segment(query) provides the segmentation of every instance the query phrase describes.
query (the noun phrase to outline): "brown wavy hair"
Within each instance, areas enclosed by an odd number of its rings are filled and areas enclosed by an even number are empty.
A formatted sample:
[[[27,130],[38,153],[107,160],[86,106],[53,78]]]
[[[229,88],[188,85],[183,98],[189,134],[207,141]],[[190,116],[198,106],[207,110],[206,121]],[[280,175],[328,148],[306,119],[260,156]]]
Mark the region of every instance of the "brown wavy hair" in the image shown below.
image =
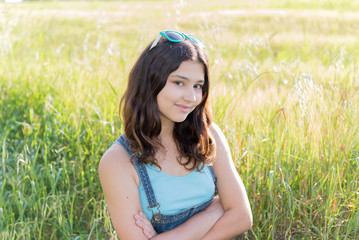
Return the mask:
[[[180,154],[178,161],[189,170],[197,169],[201,170],[204,165],[199,163],[213,163],[215,152],[215,143],[209,129],[212,119],[210,108],[208,101],[209,87],[209,79],[208,60],[207,53],[197,45],[188,40],[178,43],[173,43],[162,37],[160,41],[154,48],[150,50],[151,42],[142,53],[134,65],[129,75],[127,88],[121,100],[119,108],[120,116],[125,129],[125,134],[131,146],[131,150],[135,152],[140,162],[145,163],[151,163],[160,168],[155,157],[155,152],[162,147],[159,139],[159,135],[161,131],[161,125],[160,114],[157,103],[157,95],[164,87],[170,73],[178,69],[182,62],[187,61],[196,61],[203,64],[205,81],[202,90],[202,99],[200,103],[187,117],[184,121],[175,123],[173,132],[173,136]]]

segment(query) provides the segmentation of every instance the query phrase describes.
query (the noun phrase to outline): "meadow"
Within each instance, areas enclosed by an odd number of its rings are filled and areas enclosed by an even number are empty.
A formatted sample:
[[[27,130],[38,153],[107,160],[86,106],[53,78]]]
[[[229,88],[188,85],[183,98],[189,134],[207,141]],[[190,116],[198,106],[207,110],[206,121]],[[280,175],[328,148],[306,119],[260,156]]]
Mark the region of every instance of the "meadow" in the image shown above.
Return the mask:
[[[127,76],[140,51],[163,30],[176,30],[195,35],[205,42],[210,58],[211,86],[211,101],[214,120],[224,132],[230,145],[234,162],[247,189],[253,213],[254,224],[252,230],[236,239],[359,239],[359,43],[358,39],[359,19],[359,1],[262,0],[174,1],[91,1],[87,2],[35,1],[16,4],[0,4],[0,239],[116,239],[99,181],[97,169],[100,158],[122,132],[118,112],[118,103],[126,85]]]

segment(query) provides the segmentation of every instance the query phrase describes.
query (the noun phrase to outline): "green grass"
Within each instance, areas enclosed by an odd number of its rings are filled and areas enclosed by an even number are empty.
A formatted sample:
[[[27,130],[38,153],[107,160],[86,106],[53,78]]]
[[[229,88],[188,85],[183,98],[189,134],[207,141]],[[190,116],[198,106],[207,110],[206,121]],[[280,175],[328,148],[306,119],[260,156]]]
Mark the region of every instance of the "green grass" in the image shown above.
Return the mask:
[[[127,75],[142,49],[163,29],[174,29],[192,33],[206,42],[210,57],[212,89],[211,101],[215,121],[225,133],[231,147],[233,159],[248,191],[254,218],[254,225],[251,231],[241,237],[249,239],[355,239],[359,237],[359,123],[359,61],[357,31],[359,24],[359,1],[244,1],[223,1],[184,1],[184,5],[177,1],[61,2],[29,2],[21,4],[0,4],[0,235],[0,239],[104,239],[115,238],[97,174],[98,161],[104,152],[122,132],[118,116],[118,103],[126,85]]]

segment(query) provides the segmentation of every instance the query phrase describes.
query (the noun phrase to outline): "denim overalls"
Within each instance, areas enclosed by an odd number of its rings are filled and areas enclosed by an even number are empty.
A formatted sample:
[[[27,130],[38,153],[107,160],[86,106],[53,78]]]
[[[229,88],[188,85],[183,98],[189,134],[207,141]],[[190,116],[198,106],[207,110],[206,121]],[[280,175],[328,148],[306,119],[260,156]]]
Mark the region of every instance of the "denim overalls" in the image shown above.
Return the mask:
[[[211,198],[207,201],[192,207],[183,210],[174,214],[162,214],[160,211],[160,203],[158,203],[154,194],[153,190],[147,170],[144,163],[139,163],[138,158],[134,157],[135,153],[130,150],[129,144],[126,138],[122,134],[116,141],[122,145],[131,158],[131,160],[137,172],[139,178],[143,186],[149,206],[148,205],[147,209],[152,212],[152,218],[151,222],[153,227],[157,233],[162,233],[166,231],[170,230],[181,224],[187,220],[192,216],[206,208],[211,202],[214,196],[214,193]],[[212,176],[215,185],[216,187],[216,179],[212,167],[208,166],[210,172]]]

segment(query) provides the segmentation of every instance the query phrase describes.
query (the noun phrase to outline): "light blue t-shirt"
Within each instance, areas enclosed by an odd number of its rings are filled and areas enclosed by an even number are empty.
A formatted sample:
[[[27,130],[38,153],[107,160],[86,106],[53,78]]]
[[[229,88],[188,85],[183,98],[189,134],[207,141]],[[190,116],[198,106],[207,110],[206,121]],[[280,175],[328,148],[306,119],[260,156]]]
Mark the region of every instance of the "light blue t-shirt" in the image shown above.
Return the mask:
[[[145,164],[157,202],[161,205],[159,209],[162,214],[174,214],[188,208],[193,207],[209,200],[213,195],[215,191],[215,185],[209,169],[207,165],[199,172],[196,169],[184,176],[178,177],[169,175],[161,171],[154,165],[150,164]],[[142,183],[140,183],[139,188],[140,199],[142,208],[147,217],[151,222],[152,216],[152,212],[147,209],[148,203]]]

